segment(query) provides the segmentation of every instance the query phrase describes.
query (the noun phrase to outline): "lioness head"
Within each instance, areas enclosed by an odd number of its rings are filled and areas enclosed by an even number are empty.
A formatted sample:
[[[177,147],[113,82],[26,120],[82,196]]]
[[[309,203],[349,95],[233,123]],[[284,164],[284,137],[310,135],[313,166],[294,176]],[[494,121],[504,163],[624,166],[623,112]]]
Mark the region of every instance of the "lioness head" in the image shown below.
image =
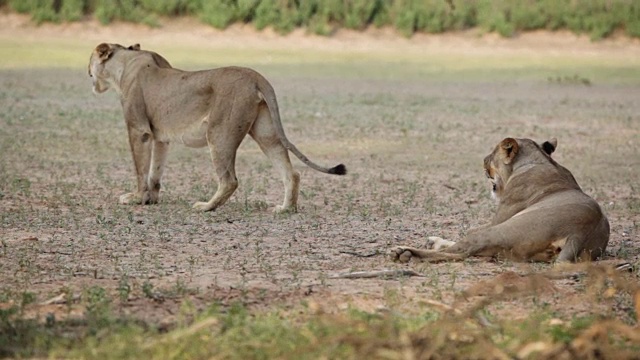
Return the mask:
[[[524,139],[504,138],[484,160],[484,167],[485,173],[492,183],[492,198],[499,200],[505,185],[514,170],[517,166],[530,165],[548,162],[552,162],[550,155],[555,151],[557,144],[557,139],[553,138],[540,145],[529,139]]]
[[[101,43],[95,48],[90,57],[88,69],[88,75],[92,78],[93,88],[93,92],[97,94],[105,92],[110,88],[111,82],[113,79],[112,72],[116,69],[110,69],[106,66],[108,62],[117,51],[124,50],[137,51],[141,49],[139,44],[132,45],[126,48],[118,44],[113,44]]]

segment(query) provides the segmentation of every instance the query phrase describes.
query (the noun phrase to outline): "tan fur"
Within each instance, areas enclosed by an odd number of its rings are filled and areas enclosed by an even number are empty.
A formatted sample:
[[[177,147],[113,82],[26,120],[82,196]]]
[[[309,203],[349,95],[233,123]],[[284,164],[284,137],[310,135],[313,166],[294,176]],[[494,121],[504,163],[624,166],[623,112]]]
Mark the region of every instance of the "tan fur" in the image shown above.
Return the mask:
[[[341,175],[346,174],[346,168],[341,164],[333,168],[324,168],[312,162],[305,156],[286,138],[281,122],[274,89],[265,78],[253,70],[239,67],[231,67],[191,72],[174,69],[165,58],[154,52],[140,50],[139,44],[126,47],[116,44],[101,43],[91,54],[88,73],[92,77],[94,93],[102,93],[113,87],[120,97],[122,105],[137,177],[137,191],[120,196],[120,204],[141,204],[156,203],[159,197],[160,183],[170,141],[176,141],[190,147],[209,147],[219,188],[209,202],[195,202],[194,208],[206,211],[214,210],[226,202],[238,186],[235,170],[235,158],[238,147],[248,133],[253,138],[279,171],[283,179],[285,190],[284,204],[275,208],[277,212],[297,210],[299,174],[293,170],[289,157],[289,150],[311,168],[325,173]]]
[[[489,225],[471,231],[463,240],[454,243],[438,238],[430,238],[431,251],[402,246],[391,250],[392,260],[406,262],[413,258],[433,262],[461,260],[468,257],[498,257],[521,261],[576,261],[595,260],[603,254],[609,239],[609,223],[597,202],[583,192],[568,169],[555,162],[550,155],[556,148],[557,140],[553,139],[540,145],[529,139],[505,138],[484,161],[485,172],[493,184],[495,197],[498,201],[497,212]]]

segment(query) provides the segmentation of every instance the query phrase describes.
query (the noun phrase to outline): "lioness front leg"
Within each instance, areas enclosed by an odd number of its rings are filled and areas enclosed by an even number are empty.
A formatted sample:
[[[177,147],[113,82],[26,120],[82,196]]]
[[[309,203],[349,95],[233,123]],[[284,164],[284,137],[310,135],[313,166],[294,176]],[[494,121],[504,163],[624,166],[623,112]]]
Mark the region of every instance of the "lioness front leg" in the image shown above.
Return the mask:
[[[148,182],[149,196],[149,203],[154,204],[159,201],[159,193],[161,186],[161,179],[163,174],[169,147],[169,142],[161,142],[154,139],[152,151]]]
[[[128,193],[120,196],[119,200],[120,204],[148,204],[150,201],[150,197],[148,181],[148,177],[151,155],[152,133],[148,130],[139,130],[133,127],[129,127],[129,140],[135,168],[137,180],[137,192]]]

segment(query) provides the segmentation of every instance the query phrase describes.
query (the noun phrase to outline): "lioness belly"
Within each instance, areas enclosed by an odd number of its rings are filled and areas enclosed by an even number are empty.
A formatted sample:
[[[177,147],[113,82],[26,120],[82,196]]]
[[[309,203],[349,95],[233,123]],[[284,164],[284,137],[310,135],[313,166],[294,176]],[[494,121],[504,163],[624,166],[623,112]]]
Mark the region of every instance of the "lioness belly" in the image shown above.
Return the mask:
[[[161,129],[157,131],[156,137],[161,141],[177,142],[183,144],[188,147],[197,148],[207,146],[207,131],[209,123],[207,115],[201,119],[201,120],[190,125],[191,126],[166,129]]]

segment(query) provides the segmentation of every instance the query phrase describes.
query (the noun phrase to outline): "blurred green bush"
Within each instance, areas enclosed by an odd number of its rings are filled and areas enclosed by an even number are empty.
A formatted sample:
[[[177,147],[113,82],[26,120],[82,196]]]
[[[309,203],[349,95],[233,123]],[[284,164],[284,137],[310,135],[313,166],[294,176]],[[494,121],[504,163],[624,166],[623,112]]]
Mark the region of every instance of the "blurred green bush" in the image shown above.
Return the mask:
[[[158,16],[193,16],[216,28],[224,28],[235,22],[252,23],[258,30],[269,26],[281,33],[287,33],[298,27],[304,27],[310,32],[323,35],[329,35],[339,28],[362,30],[370,26],[392,26],[405,36],[410,36],[417,32],[436,33],[477,27],[509,37],[519,32],[538,29],[558,30],[567,29],[573,32],[588,34],[595,40],[607,37],[617,30],[633,37],[640,37],[640,1],[636,0],[0,0],[0,6],[7,5],[16,12],[30,14],[36,23],[49,22],[76,21],[92,16],[105,25],[115,20],[144,23],[153,26],[158,26]]]

